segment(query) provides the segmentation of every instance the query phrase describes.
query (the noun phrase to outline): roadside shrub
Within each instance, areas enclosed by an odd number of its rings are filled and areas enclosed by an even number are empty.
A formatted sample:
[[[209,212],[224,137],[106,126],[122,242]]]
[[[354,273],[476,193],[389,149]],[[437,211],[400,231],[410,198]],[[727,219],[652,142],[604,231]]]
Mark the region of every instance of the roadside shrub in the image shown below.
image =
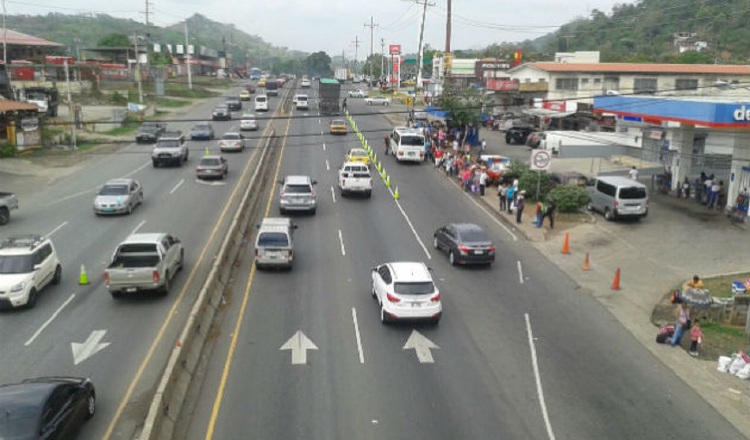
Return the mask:
[[[528,165],[523,163],[512,162],[504,176],[504,181],[510,184],[515,179],[519,179],[519,190],[526,191],[526,200],[536,200],[537,184],[539,184],[539,200],[546,200],[552,188],[552,183],[548,174],[530,170]]]
[[[0,158],[5,158],[14,157],[17,155],[18,151],[16,146],[9,143],[0,143]]]
[[[547,200],[554,200],[557,205],[559,212],[566,212],[566,213],[578,211],[588,203],[589,197],[587,190],[584,188],[568,185],[559,185],[552,189],[549,193]]]

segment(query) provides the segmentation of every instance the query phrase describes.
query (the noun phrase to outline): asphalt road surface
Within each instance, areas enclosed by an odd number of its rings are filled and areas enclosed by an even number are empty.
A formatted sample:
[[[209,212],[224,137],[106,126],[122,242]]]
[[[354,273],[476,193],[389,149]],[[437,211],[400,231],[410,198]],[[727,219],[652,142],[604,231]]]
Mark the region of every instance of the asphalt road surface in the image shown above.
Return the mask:
[[[236,207],[242,188],[236,185],[245,167],[250,168],[258,138],[270,121],[260,120],[261,131],[249,133],[246,152],[224,154],[230,163],[227,181],[199,182],[194,178],[194,168],[207,147],[214,153],[219,153],[216,141],[189,142],[189,161],[181,167],[153,169],[150,158],[152,145],[128,145],[117,152],[88,160],[77,173],[35,190],[25,188],[20,210],[14,211],[10,223],[0,231],[3,237],[19,233],[50,234],[63,266],[62,284],[44,289],[34,309],[0,311],[0,338],[3,342],[0,383],[16,382],[29,377],[52,375],[90,376],[97,387],[98,413],[83,429],[80,439],[130,439],[144,418],[152,390],[165,363],[180,326],[208,271],[211,260]],[[177,276],[168,297],[141,295],[114,301],[104,286],[103,272],[116,245],[134,231],[143,232],[170,232],[182,240],[186,254],[185,269]],[[128,216],[96,217],[91,209],[95,193],[109,178],[134,177],[143,185],[145,201]],[[203,101],[179,121],[168,122],[169,129],[181,129],[187,136],[194,120],[210,119],[212,109],[223,97]],[[239,130],[239,120],[214,123],[217,136],[230,129]],[[5,191],[27,181],[3,176]],[[78,285],[80,266],[85,265],[90,285]]]
[[[636,341],[593,297],[578,292],[576,283],[491,216],[487,210],[428,165],[398,165],[392,156],[384,159],[385,167],[401,197],[397,203],[380,179],[376,179],[372,199],[339,197],[335,172],[347,148],[358,146],[355,134],[335,137],[327,134],[328,117],[317,117],[315,104],[308,112],[294,112],[280,160],[279,174],[306,174],[317,180],[318,211],[315,216],[296,216],[295,266],[291,272],[254,271],[249,251],[237,275],[229,309],[204,370],[205,380],[193,390],[194,409],[181,420],[181,439],[493,439],[743,439],[731,425]],[[370,296],[370,268],[386,261],[424,261],[432,270],[443,297],[444,315],[439,325],[413,323],[385,326],[380,323],[378,305]],[[451,267],[446,257],[432,248],[433,231],[444,223],[469,221],[483,226],[497,246],[497,261],[491,269]],[[347,106],[375,150],[382,153],[382,140],[390,125],[380,111],[403,111],[396,106],[374,109],[351,97]],[[269,197],[267,215],[278,215],[277,188]],[[289,344],[305,350],[284,350]]]

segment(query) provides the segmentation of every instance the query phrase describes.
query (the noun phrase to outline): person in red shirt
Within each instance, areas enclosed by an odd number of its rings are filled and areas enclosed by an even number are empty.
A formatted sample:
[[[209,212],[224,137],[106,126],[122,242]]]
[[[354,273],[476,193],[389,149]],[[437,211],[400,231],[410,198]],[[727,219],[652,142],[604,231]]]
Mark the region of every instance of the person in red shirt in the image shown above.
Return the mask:
[[[703,333],[700,327],[700,323],[698,319],[695,319],[691,325],[690,334],[691,346],[690,344],[689,354],[694,357],[697,357],[698,353],[698,345],[703,343],[703,341],[705,338]]]

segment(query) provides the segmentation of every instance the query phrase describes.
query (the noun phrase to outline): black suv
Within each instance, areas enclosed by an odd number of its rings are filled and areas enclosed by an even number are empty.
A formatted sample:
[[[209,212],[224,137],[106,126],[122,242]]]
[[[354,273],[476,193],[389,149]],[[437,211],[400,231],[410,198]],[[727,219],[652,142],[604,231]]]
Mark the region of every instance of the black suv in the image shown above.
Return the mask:
[[[74,438],[84,422],[94,416],[96,409],[96,397],[94,385],[89,379],[70,377],[40,377],[42,378],[29,379],[17,384],[0,385],[0,406],[2,413],[0,420],[0,439],[69,439]]]
[[[226,104],[230,111],[238,111],[242,109],[242,102],[240,98],[238,97],[227,97],[226,100]]]
[[[506,130],[505,135],[505,139],[507,144],[517,143],[522,145],[526,143],[530,134],[535,131],[534,127],[532,125],[524,123],[514,123],[511,127]]]
[[[158,138],[166,129],[166,125],[161,123],[153,122],[144,122],[137,132],[135,137],[136,143],[152,143],[156,142]]]

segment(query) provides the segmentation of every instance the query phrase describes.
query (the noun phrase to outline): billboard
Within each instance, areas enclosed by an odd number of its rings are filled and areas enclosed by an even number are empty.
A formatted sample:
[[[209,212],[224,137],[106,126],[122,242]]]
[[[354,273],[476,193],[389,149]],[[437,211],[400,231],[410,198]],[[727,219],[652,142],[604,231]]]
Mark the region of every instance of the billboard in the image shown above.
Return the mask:
[[[399,55],[401,52],[401,45],[399,44],[390,44],[389,47],[389,54],[394,55]]]

